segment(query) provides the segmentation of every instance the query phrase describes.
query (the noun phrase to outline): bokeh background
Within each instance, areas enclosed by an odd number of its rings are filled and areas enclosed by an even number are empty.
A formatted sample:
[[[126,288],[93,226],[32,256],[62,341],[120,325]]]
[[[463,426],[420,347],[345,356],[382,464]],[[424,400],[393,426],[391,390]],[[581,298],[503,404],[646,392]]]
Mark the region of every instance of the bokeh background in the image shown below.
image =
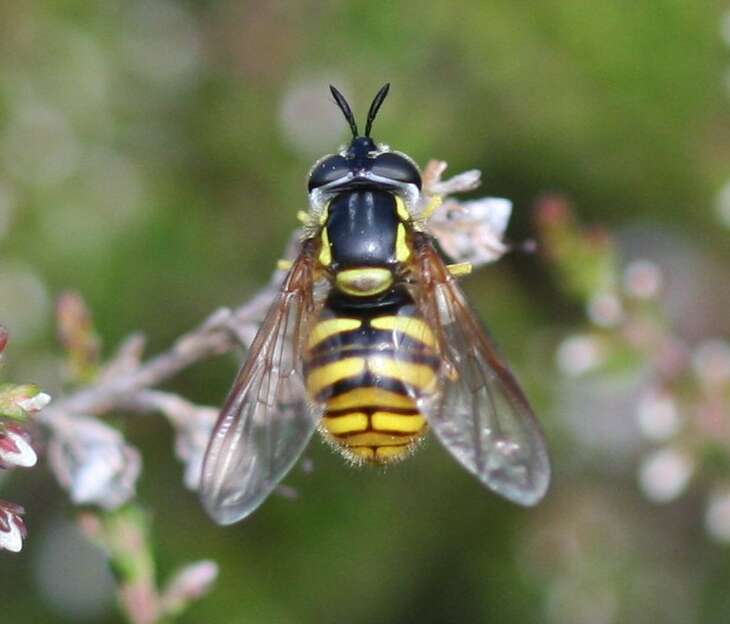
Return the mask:
[[[0,4],[0,320],[12,333],[2,377],[38,383],[55,395],[63,390],[62,353],[55,338],[54,299],[67,288],[84,295],[108,354],[132,329],[146,332],[149,354],[164,348],[218,306],[240,304],[266,282],[306,202],[305,175],[313,161],[347,139],[346,127],[326,88],[337,84],[361,116],[379,85],[392,82],[374,134],[424,164],[431,158],[447,160],[452,173],[478,167],[485,174],[481,193],[510,198],[515,206],[509,238],[542,240],[541,253],[511,255],[465,280],[465,288],[521,377],[548,433],[555,469],[553,490],[537,509],[522,510],[485,492],[433,442],[404,464],[386,471],[350,469],[317,440],[308,453],[313,471],[295,470],[287,483],[299,493],[295,500],[275,496],[250,519],[227,529],[212,525],[182,482],[182,467],[173,454],[173,431],[163,417],[119,414],[111,418],[145,458],[137,502],[148,512],[159,578],[191,559],[217,560],[221,574],[211,594],[193,605],[179,622],[352,623],[452,622],[606,624],[622,622],[719,623],[730,613],[730,519],[728,417],[730,269],[730,12],[718,2],[590,3],[573,0],[535,2],[244,2],[35,0]],[[112,578],[99,551],[80,535],[74,508],[43,461],[32,471],[14,473],[0,483],[1,496],[25,505],[30,534],[22,554],[0,553],[0,620],[10,622],[121,622]],[[166,386],[201,404],[221,404],[238,363],[233,356],[201,363]],[[679,374],[655,361],[641,331],[662,337],[680,353]],[[598,280],[579,276],[597,257],[606,263]]]

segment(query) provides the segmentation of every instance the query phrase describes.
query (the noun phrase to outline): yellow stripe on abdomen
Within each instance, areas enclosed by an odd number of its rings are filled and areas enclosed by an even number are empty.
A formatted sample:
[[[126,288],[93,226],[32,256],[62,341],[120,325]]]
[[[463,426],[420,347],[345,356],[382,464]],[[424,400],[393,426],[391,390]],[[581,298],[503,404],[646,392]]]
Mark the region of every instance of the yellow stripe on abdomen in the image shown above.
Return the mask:
[[[308,394],[313,398],[327,401],[320,429],[328,441],[354,463],[390,463],[404,458],[411,452],[427,430],[426,418],[418,411],[417,400],[436,391],[438,377],[437,341],[432,330],[422,318],[409,314],[409,309],[402,308],[398,314],[353,318],[356,314],[331,315],[317,322],[308,340],[310,359],[305,367]]]
[[[413,399],[407,396],[379,388],[375,387],[359,387],[329,399],[327,406],[328,410],[332,411],[345,410],[356,410],[360,408],[367,408],[380,407],[396,409],[414,409],[415,405]]]
[[[351,357],[339,360],[332,363],[321,366],[309,372],[307,379],[307,389],[311,396],[316,396],[323,390],[342,380],[358,376],[365,371],[366,363],[365,359],[361,357]]]
[[[310,335],[308,341],[308,348],[311,349],[326,339],[339,333],[342,333],[360,328],[362,324],[361,320],[350,318],[330,318],[317,323]]]
[[[369,427],[369,418],[367,414],[362,412],[353,412],[342,415],[334,417],[330,416],[324,416],[323,424],[329,433],[336,436],[354,433],[367,430]]]
[[[421,319],[409,316],[382,316],[370,319],[370,326],[376,329],[398,331],[412,338],[421,342],[428,347],[435,348],[436,341],[433,333],[427,324]]]
[[[420,413],[412,415],[407,415],[380,411],[376,411],[370,418],[371,426],[374,430],[381,431],[393,431],[401,433],[418,433],[425,427],[425,419]]]
[[[368,370],[377,375],[398,380],[404,384],[415,388],[422,391],[428,391],[434,388],[436,380],[436,373],[431,366],[424,364],[418,364],[390,357],[385,357],[377,356],[368,358],[367,363]]]

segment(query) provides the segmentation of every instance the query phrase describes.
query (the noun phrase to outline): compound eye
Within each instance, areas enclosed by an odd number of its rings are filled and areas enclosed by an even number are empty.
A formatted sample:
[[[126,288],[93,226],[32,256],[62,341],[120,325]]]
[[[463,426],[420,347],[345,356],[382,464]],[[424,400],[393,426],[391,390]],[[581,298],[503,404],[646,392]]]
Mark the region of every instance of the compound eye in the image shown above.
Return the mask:
[[[332,182],[346,175],[350,170],[347,159],[340,155],[333,155],[324,158],[315,164],[310,174],[308,185],[308,189],[310,192],[314,189]]]
[[[416,185],[418,189],[421,189],[421,176],[416,166],[407,158],[399,154],[392,152],[387,152],[376,157],[371,168],[372,173],[385,178],[400,182],[408,183]]]

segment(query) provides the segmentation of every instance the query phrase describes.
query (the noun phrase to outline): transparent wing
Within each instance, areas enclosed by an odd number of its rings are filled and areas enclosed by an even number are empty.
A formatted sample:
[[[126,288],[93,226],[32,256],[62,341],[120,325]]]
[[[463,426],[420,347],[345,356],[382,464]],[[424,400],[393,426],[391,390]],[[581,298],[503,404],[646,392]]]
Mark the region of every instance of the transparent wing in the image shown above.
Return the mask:
[[[267,497],[294,465],[306,446],[322,413],[322,407],[309,402],[306,397],[301,355],[311,321],[317,316],[318,308],[313,293],[314,251],[305,242],[305,248],[293,265],[276,300],[270,309],[250,349],[247,359],[238,376],[216,423],[204,460],[200,492],[203,505],[211,517],[220,524],[234,523],[252,513]]]
[[[523,505],[534,505],[544,496],[550,481],[550,464],[542,431],[524,394],[480,322],[471,309],[457,283],[425,235],[419,235],[415,254],[417,278],[412,288],[414,298],[425,320],[436,335],[442,361],[436,392],[419,398],[418,404],[438,438],[455,458],[489,488],[510,500]]]

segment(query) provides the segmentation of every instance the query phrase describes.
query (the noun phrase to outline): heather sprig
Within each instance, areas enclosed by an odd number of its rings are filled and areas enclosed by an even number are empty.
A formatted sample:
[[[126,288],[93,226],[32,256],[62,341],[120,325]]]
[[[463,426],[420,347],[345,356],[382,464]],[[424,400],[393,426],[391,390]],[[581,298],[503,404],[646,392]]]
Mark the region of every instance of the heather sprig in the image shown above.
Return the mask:
[[[33,467],[37,462],[37,454],[33,447],[30,434],[26,426],[30,418],[46,406],[50,401],[50,396],[40,391],[38,387],[31,384],[2,384],[0,388],[0,469],[5,470]],[[22,548],[23,540],[28,535],[23,519],[24,509],[17,504],[0,500],[0,549],[18,553]],[[3,353],[8,343],[8,331],[0,325],[0,365],[2,361]]]
[[[624,260],[616,239],[604,230],[579,225],[568,200],[552,195],[538,202],[535,213],[543,250],[559,285],[584,308],[586,319],[581,328],[563,339],[557,349],[557,365],[567,379],[580,379],[582,384],[601,383],[622,387],[622,379],[634,380],[624,384],[625,397],[615,390],[610,398],[614,406],[630,405],[640,451],[636,469],[639,488],[647,499],[656,503],[667,503],[680,497],[693,482],[706,492],[705,525],[710,537],[730,543],[730,462],[726,459],[730,441],[730,342],[727,338],[709,335],[691,340],[682,335],[671,319],[664,290],[667,279],[659,264],[649,257]],[[594,394],[591,407],[583,413],[583,419],[596,410],[597,398]],[[619,419],[625,429],[632,424]]]

